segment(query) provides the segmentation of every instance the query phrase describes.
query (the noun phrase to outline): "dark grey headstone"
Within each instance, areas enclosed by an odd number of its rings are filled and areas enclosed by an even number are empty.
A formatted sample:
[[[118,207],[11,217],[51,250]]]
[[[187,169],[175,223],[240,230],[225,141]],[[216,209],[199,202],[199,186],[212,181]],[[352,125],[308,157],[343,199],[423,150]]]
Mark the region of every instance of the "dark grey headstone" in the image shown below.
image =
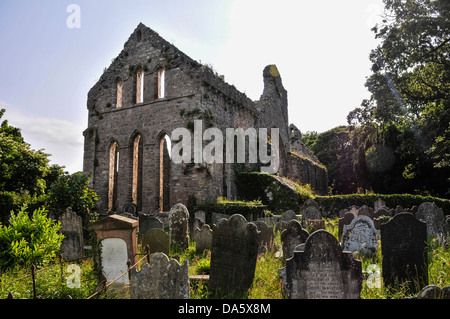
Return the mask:
[[[428,283],[427,243],[427,235],[426,224],[418,220],[410,213],[398,213],[390,221],[381,225],[382,272],[385,285],[392,287],[398,287],[403,283],[407,283],[407,287],[412,293],[416,293],[418,288],[425,287]]]
[[[194,234],[194,239],[196,243],[196,251],[198,252],[202,252],[205,250],[209,250],[211,249],[212,241],[212,232],[213,232],[208,224],[206,224],[199,228],[195,229]]]
[[[65,213],[59,217],[59,221],[61,225],[59,232],[65,236],[61,244],[60,248],[62,256],[66,259],[70,261],[80,258],[84,256],[84,246],[83,237],[82,220],[81,216],[79,216],[69,208],[67,208]]]
[[[212,295],[217,298],[230,297],[240,297],[246,294],[252,284],[254,276],[259,243],[259,232],[255,224],[247,222],[245,218],[240,214],[236,214],[227,219],[221,219],[218,224],[213,230],[211,256],[211,260],[209,290]]]
[[[148,245],[150,248],[150,253],[154,253],[159,252],[169,255],[170,247],[170,238],[167,233],[160,229],[151,229],[145,233],[142,238],[142,247],[146,247]]]
[[[427,228],[427,236],[431,236],[438,237],[444,240],[446,239],[447,235],[445,216],[442,209],[435,205],[435,203],[427,202],[423,202],[425,203],[420,204],[415,215],[417,219],[421,220],[426,222]]]
[[[320,211],[314,206],[308,206],[307,208],[302,211],[302,222],[301,220],[302,227],[306,228],[307,226],[307,221],[310,220],[317,220],[322,218],[322,215]]]
[[[136,217],[138,216],[138,207],[133,203],[128,203],[124,205],[122,209],[122,213],[127,213],[132,215]]]
[[[301,224],[295,220],[291,220],[288,224],[286,229],[281,233],[281,240],[282,244],[283,256],[285,259],[292,257],[295,247],[300,244],[305,243],[309,235],[309,234],[306,230],[302,228]]]
[[[338,240],[331,234],[324,230],[319,230],[310,235],[306,241],[303,250],[295,250],[293,257],[286,261],[286,267],[279,270],[279,272],[283,279],[285,292],[290,299],[356,299],[360,298],[360,292],[362,288],[362,266],[360,261],[354,259],[353,255],[349,252],[344,252]]]

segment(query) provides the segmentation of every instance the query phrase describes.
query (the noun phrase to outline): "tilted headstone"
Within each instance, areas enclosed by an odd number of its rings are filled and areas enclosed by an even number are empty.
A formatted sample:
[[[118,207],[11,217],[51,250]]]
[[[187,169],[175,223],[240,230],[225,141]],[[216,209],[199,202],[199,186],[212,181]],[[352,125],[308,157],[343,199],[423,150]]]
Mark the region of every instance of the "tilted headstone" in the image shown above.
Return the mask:
[[[363,215],[357,217],[353,219],[349,225],[344,225],[343,230],[342,240],[343,250],[353,252],[357,251],[362,254],[368,256],[372,255],[376,253],[378,248],[378,238],[381,232],[375,228],[373,220],[367,216]]]
[[[170,247],[170,237],[167,233],[160,229],[151,229],[145,233],[142,238],[142,247],[146,247],[148,245],[150,248],[150,253],[154,253],[159,252],[169,255]]]
[[[405,282],[411,291],[417,292],[417,288],[425,287],[428,283],[427,241],[427,235],[426,224],[418,219],[410,213],[399,213],[393,217],[390,221],[381,225],[382,272],[384,282],[386,286],[396,287]]]
[[[189,277],[188,262],[186,259],[181,266],[176,259],[169,260],[166,254],[158,253],[151,257],[150,263],[144,264],[139,271],[132,269],[130,273],[130,295],[131,299],[190,299]]]
[[[179,203],[172,207],[169,213],[169,227],[171,244],[180,248],[187,249],[189,246],[189,213],[185,205]]]
[[[442,209],[435,205],[435,203],[427,202],[423,202],[425,203],[420,204],[417,211],[415,215],[417,219],[425,221],[427,226],[427,236],[431,236],[438,237],[445,240],[447,236],[447,232],[446,225],[445,216]]]
[[[359,299],[362,286],[362,266],[361,261],[356,260],[350,252],[345,252],[337,239],[331,234],[324,230],[319,230],[310,235],[306,241],[303,250],[295,250],[293,257],[286,260],[286,267],[279,270],[284,286],[284,290],[288,298],[293,299]]]
[[[317,220],[322,218],[322,214],[321,213],[317,208],[313,206],[308,206],[302,213],[302,223],[301,221],[302,227],[306,228],[307,226],[307,220]]]
[[[251,286],[254,278],[259,242],[259,232],[255,224],[247,222],[245,218],[239,214],[234,214],[227,220],[223,218],[213,230],[211,258],[209,290],[212,295],[216,297],[222,297],[231,296],[236,297],[244,295]]]
[[[194,239],[196,243],[196,251],[198,252],[202,252],[205,250],[209,250],[211,249],[212,241],[212,234],[213,232],[208,224],[204,224],[201,229],[197,228],[194,232]]]
[[[65,213],[59,217],[59,221],[61,225],[59,232],[65,236],[61,244],[60,249],[62,256],[66,259],[70,261],[80,258],[84,256],[84,246],[83,237],[82,220],[81,216],[79,216],[69,208],[67,208]]]
[[[258,253],[263,253],[267,250],[273,249],[274,245],[274,237],[273,228],[268,226],[267,224],[261,221],[255,221],[253,222],[257,227],[258,231],[260,231],[259,242],[259,248]]]
[[[306,230],[302,228],[301,224],[295,220],[291,220],[288,224],[286,229],[281,233],[281,237],[283,256],[286,259],[292,257],[295,247],[300,244],[305,243],[309,235],[309,234]]]

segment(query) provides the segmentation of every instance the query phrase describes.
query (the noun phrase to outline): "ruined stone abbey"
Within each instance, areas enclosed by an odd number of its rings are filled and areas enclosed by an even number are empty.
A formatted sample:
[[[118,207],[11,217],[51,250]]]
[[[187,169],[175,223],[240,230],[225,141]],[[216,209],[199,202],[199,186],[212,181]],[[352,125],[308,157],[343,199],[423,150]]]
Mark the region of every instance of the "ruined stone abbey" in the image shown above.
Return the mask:
[[[220,196],[230,199],[237,198],[237,175],[240,170],[259,170],[258,164],[238,163],[187,163],[176,164],[171,161],[171,145],[178,142],[170,139],[172,131],[183,126],[193,132],[194,121],[202,120],[204,130],[213,126],[223,131],[227,128],[278,128],[280,160],[278,174],[301,184],[310,184],[315,193],[324,194],[327,189],[327,170],[300,141],[300,131],[293,125],[289,125],[287,92],[283,87],[280,75],[275,65],[269,65],[263,71],[264,89],[259,101],[253,101],[234,87],[228,84],[210,68],[192,59],[143,24],[139,24],[118,55],[89,92],[87,101],[88,115],[88,127],[84,132],[84,173],[90,176],[92,185],[98,195],[97,210],[102,213],[121,211],[125,204],[134,203],[140,212],[150,213],[167,211],[177,203],[187,204],[189,200],[204,201],[214,201]]]

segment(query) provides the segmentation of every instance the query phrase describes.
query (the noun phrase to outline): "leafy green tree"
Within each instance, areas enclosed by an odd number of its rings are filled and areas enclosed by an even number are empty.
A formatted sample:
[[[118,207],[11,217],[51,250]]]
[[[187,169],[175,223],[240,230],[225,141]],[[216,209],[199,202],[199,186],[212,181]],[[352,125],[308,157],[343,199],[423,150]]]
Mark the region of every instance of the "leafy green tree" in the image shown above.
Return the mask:
[[[39,209],[34,211],[30,219],[26,204],[16,214],[12,211],[8,226],[0,225],[0,269],[12,268],[18,266],[30,265],[32,263],[38,266],[42,266],[46,265],[56,257],[64,236],[58,233],[60,228],[60,224],[48,218],[44,209]]]
[[[349,113],[347,120],[350,125],[360,125],[362,130],[371,126],[371,134],[364,134],[371,142],[364,145],[358,145],[358,156],[354,158],[355,168],[365,162],[369,164],[366,173],[369,187],[387,191],[405,189],[409,191],[429,191],[441,196],[448,196],[448,178],[450,171],[450,2],[446,0],[384,0],[385,12],[382,23],[373,28],[376,38],[382,39],[380,45],[370,53],[373,74],[366,80],[366,86],[371,94],[370,98],[363,101],[362,105]],[[394,160],[391,166],[380,162],[388,159]],[[353,136],[355,140],[361,141],[361,137]],[[387,149],[392,156],[385,157]],[[380,166],[384,168],[383,175],[379,170]]]

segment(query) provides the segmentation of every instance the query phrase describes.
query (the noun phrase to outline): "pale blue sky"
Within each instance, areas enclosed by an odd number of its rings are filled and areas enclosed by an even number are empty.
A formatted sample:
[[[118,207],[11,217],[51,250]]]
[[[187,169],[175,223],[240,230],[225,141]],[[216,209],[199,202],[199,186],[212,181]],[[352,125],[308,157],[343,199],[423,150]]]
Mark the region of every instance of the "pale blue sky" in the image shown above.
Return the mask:
[[[370,75],[369,52],[376,44],[371,28],[377,21],[383,7],[381,0],[324,0],[320,1],[288,0],[143,0],[114,1],[98,0],[0,0],[0,108],[7,108],[5,117],[13,125],[21,127],[25,139],[35,149],[43,148],[52,155],[51,162],[65,165],[70,172],[82,170],[83,132],[87,124],[86,98],[88,90],[93,86],[104,70],[120,52],[129,36],[140,22],[153,29],[195,60],[210,64],[232,84],[256,101],[262,92],[262,69],[269,64],[277,64],[289,97],[289,120],[303,132],[313,130],[321,132],[346,123],[346,115],[370,95],[364,87],[365,77]],[[81,29],[69,29],[65,22],[70,14],[65,9],[72,3],[80,6]]]

